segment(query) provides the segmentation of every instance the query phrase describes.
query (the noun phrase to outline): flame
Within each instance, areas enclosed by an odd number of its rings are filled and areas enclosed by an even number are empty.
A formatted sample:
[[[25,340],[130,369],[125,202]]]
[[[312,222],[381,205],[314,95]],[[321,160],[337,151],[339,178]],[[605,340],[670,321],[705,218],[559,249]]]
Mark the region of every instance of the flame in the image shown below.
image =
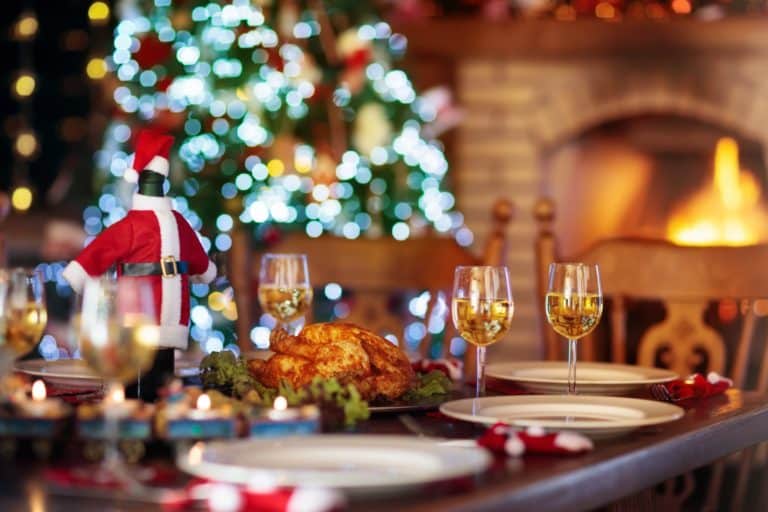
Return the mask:
[[[199,396],[197,400],[196,405],[197,410],[203,411],[207,411],[211,409],[211,401],[210,396],[204,393]]]
[[[42,401],[46,399],[47,395],[46,386],[42,380],[36,380],[33,384],[31,391],[31,396],[34,401]]]
[[[695,245],[699,246],[718,245],[739,246],[755,244],[766,239],[765,227],[768,223],[768,213],[760,203],[760,187],[754,177],[747,173],[741,173],[739,161],[738,145],[734,139],[725,137],[718,140],[715,151],[714,166],[714,177],[712,185],[700,191],[672,214],[667,229],[667,238],[680,245]]]
[[[277,396],[279,397],[276,397],[273,403],[273,407],[275,410],[282,411],[287,409],[288,405],[287,400],[286,398],[282,396]]]

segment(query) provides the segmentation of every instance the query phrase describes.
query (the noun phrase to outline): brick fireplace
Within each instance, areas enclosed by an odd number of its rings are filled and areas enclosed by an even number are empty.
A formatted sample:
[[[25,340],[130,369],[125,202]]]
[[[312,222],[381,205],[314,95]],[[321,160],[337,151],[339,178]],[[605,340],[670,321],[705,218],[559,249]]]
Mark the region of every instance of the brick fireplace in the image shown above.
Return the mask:
[[[681,116],[717,126],[768,147],[768,30],[761,20],[729,19],[715,22],[686,21],[663,23],[630,23],[519,21],[496,24],[468,21],[434,22],[425,27],[403,27],[410,40],[411,60],[437,62],[443,71],[450,70],[457,99],[466,116],[453,137],[451,149],[458,203],[479,242],[486,238],[489,205],[501,194],[514,201],[518,212],[509,232],[510,249],[509,262],[517,307],[511,337],[494,348],[500,358],[538,358],[541,350],[537,328],[539,309],[535,303],[534,244],[537,229],[531,211],[537,200],[552,194],[545,161],[553,149],[597,125],[625,118],[653,114]]]

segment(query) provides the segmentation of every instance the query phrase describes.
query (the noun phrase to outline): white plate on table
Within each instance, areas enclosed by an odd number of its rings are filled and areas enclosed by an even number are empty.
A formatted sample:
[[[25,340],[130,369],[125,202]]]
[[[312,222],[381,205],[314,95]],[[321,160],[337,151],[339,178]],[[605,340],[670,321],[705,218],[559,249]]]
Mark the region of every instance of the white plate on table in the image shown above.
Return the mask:
[[[650,385],[672,381],[678,378],[677,374],[670,370],[639,366],[609,363],[578,362],[576,376],[577,381],[576,386],[579,393],[594,395],[625,395],[639,390]],[[489,364],[486,369],[486,376],[516,383],[529,392],[547,394],[562,394],[567,390],[567,362],[543,361],[535,362],[514,362]]]
[[[15,370],[33,377],[40,378],[50,385],[75,390],[90,390],[102,388],[102,379],[92,371],[82,359],[61,359],[53,361],[49,361],[42,359],[33,359],[15,362]],[[175,372],[177,377],[195,376],[199,373],[199,369],[192,365],[177,362]]]
[[[239,484],[254,482],[267,483],[277,486],[300,486],[334,488],[353,494],[386,494],[426,484],[483,472],[491,464],[491,458],[483,448],[444,446],[433,440],[399,436],[338,434],[332,435],[298,436],[264,439],[249,439],[198,443],[178,458],[178,464],[185,471],[199,477]]]
[[[102,379],[91,370],[83,360],[77,359],[64,359],[52,361],[41,359],[18,361],[15,366],[15,370],[31,376],[43,379],[48,385],[76,390],[96,389],[102,387]]]
[[[461,420],[489,425],[500,422],[519,427],[529,427],[536,426],[551,430],[565,430],[578,432],[594,438],[611,437],[625,434],[642,427],[661,424],[677,420],[684,415],[684,410],[676,405],[649,400],[630,398],[578,395],[547,396],[540,395],[520,395],[516,396],[500,396],[464,399],[445,403],[440,408],[440,412],[448,416]]]

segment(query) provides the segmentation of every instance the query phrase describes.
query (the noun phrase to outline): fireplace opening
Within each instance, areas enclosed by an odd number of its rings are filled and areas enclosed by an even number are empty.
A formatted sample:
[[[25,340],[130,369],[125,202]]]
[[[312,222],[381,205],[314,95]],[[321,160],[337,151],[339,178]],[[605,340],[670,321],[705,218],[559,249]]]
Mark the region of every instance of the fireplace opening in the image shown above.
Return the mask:
[[[553,200],[556,210],[554,229],[561,255],[576,256],[600,239],[623,237],[665,239],[681,245],[747,245],[768,241],[768,210],[765,150],[761,143],[727,128],[693,118],[671,115],[643,115],[619,119],[593,127],[552,148],[544,157],[543,194]],[[768,333],[768,301],[760,300],[752,304],[724,297],[704,305],[701,321],[719,334],[727,348],[728,357],[732,356],[747,309],[751,307],[758,318],[756,339],[764,339]],[[635,363],[641,337],[650,326],[660,324],[668,314],[663,304],[657,301],[627,298],[627,353],[630,363]],[[611,322],[603,321],[597,331],[598,342],[597,360],[610,360]],[[654,365],[681,370],[671,347],[656,354]],[[693,368],[700,371],[709,367],[708,355],[703,352],[691,356],[687,363],[695,359]],[[608,317],[613,306],[609,300],[604,314]],[[727,358],[726,368],[733,362]]]
[[[544,194],[553,199],[557,212],[554,228],[562,254],[577,254],[599,239],[629,236],[670,240],[681,245],[746,245],[768,240],[768,209],[766,205],[766,157],[761,143],[718,125],[692,118],[674,115],[639,115],[607,122],[589,129],[562,143],[544,155]]]

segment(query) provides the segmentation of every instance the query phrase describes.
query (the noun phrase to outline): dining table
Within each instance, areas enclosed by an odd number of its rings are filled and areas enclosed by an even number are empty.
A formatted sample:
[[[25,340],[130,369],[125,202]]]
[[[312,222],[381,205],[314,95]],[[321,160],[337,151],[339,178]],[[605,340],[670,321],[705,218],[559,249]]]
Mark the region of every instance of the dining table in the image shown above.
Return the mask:
[[[638,429],[624,436],[595,441],[594,450],[576,456],[526,455],[519,457],[496,456],[488,471],[469,477],[436,483],[408,492],[372,498],[354,497],[347,503],[350,510],[380,511],[463,510],[535,510],[539,512],[563,510],[587,510],[613,503],[638,493],[672,477],[705,465],[740,450],[768,440],[768,396],[752,392],[732,389],[721,395],[682,402],[685,412],[682,418],[671,423]],[[48,484],[43,475],[47,467],[55,462],[26,455],[22,452],[0,464],[0,510],[27,510],[37,512],[71,510],[82,512],[108,510],[164,510],[161,503],[126,496],[115,490],[103,491],[64,488]],[[350,431],[362,434],[386,434],[444,439],[475,439],[484,431],[481,425],[451,419],[434,411],[376,414]],[[190,478],[174,468],[172,452],[162,451],[158,454],[147,454],[148,463],[164,465],[176,474],[176,482],[181,485]]]

